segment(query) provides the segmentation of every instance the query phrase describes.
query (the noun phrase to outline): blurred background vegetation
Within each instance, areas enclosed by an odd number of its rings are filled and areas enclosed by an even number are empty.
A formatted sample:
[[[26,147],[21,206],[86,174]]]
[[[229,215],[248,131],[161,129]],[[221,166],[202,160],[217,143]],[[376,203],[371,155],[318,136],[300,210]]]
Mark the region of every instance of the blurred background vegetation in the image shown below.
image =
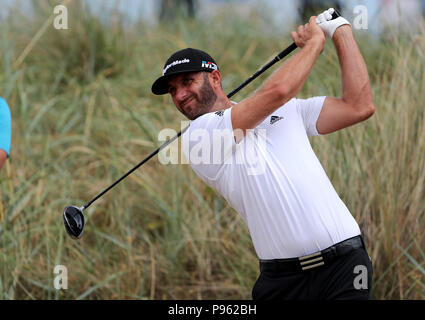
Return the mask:
[[[66,235],[62,220],[62,208],[71,204],[81,206],[135,165],[159,145],[158,134],[164,128],[180,129],[180,121],[185,119],[177,111],[168,97],[153,96],[150,91],[152,83],[160,73],[164,62],[172,52],[187,47],[196,47],[211,53],[222,69],[224,91],[229,92],[292,42],[288,32],[279,32],[279,26],[270,25],[267,12],[256,11],[243,18],[226,9],[209,18],[174,19],[152,26],[142,19],[130,25],[119,11],[110,10],[108,19],[101,19],[78,0],[68,2],[69,30],[55,30],[52,25],[54,1],[33,1],[34,13],[31,18],[17,10],[0,21],[0,93],[10,104],[13,122],[11,157],[0,173],[0,299],[250,299],[252,287],[259,273],[258,262],[247,228],[239,217],[219,195],[202,183],[187,165],[162,165],[155,157],[85,211],[88,219],[83,238],[75,242]],[[379,299],[425,299],[425,121],[424,110],[425,86],[425,27],[422,19],[419,29],[407,35],[396,29],[386,29],[378,36],[356,31],[356,37],[368,67],[376,106],[376,114],[366,122],[326,136],[311,138],[313,147],[336,189],[360,225],[374,265],[374,298]],[[328,42],[299,97],[322,95],[341,96],[339,65],[332,43]],[[65,265],[68,269],[68,290],[56,290],[53,286],[55,265]],[[235,96],[234,100],[239,101],[251,93],[268,75],[264,75]]]

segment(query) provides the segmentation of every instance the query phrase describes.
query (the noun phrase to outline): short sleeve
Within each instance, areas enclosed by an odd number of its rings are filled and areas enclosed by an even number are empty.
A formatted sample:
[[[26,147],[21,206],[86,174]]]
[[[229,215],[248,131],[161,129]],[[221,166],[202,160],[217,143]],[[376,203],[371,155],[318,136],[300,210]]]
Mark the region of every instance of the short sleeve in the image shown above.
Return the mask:
[[[231,120],[231,108],[206,114],[190,122],[189,129],[183,134],[182,139],[183,151],[190,164],[193,169],[201,178],[209,180],[215,180],[219,179],[223,172],[225,166],[232,163],[233,155],[236,147]]]
[[[8,156],[10,155],[11,135],[11,117],[10,110],[6,102],[3,98],[0,97],[0,149],[4,150],[6,152]]]
[[[306,99],[296,99],[297,107],[298,112],[300,113],[308,136],[316,136],[320,135],[317,130],[316,124],[324,103],[326,96],[321,96],[317,97],[314,97]]]

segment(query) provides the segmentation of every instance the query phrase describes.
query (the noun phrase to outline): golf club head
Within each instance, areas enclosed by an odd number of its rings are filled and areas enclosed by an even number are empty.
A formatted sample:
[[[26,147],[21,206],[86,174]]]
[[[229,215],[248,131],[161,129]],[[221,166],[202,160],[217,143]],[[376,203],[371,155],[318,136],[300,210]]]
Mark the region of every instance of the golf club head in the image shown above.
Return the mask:
[[[68,206],[64,209],[63,216],[64,224],[67,232],[73,239],[77,239],[81,238],[82,235],[84,230],[85,221],[83,213],[83,208],[79,208],[75,206]]]

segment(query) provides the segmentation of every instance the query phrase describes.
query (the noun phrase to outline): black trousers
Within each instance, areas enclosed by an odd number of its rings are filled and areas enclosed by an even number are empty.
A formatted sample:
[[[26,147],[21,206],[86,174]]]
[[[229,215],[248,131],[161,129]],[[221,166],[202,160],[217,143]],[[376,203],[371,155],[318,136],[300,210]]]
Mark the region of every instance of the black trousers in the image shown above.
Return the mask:
[[[267,300],[372,300],[372,279],[373,269],[371,260],[365,248],[358,248],[342,256],[338,257],[330,263],[318,267],[303,271],[261,271],[252,291],[252,296],[254,300],[262,301]]]

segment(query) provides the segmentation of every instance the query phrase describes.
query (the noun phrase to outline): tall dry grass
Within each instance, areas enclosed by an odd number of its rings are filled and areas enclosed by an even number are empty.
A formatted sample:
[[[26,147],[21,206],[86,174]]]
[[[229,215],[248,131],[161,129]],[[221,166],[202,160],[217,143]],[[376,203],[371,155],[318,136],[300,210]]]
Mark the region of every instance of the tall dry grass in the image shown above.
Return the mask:
[[[124,18],[116,15],[107,25],[85,10],[79,1],[69,4],[70,30],[45,29],[26,56],[20,57],[53,10],[50,2],[36,2],[37,8],[34,18],[30,19],[14,14],[1,24],[2,34],[0,56],[0,91],[11,107],[13,122],[12,155],[0,174],[0,299],[250,299],[252,286],[258,274],[258,262],[247,230],[242,221],[223,199],[200,181],[187,165],[162,165],[154,158],[86,210],[88,220],[84,236],[80,241],[72,241],[65,232],[61,218],[62,209],[69,204],[82,205],[136,164],[160,144],[157,138],[159,131],[168,127],[179,130],[181,117],[167,97],[154,97],[149,90],[169,53],[188,46],[201,48],[212,53],[219,63],[224,76],[222,84],[228,93],[290,42],[289,36],[266,31],[264,17],[253,15],[248,21],[225,15],[213,21],[178,21],[162,27],[148,27],[142,22],[124,30]],[[382,38],[374,39],[357,35],[369,69],[376,106],[376,114],[366,122],[330,135],[312,139],[312,144],[336,189],[360,225],[374,264],[374,290],[376,299],[423,299],[425,290],[424,217],[425,176],[424,59],[424,31],[408,38],[391,33]],[[302,92],[301,97],[320,95],[340,95],[339,63],[329,42]],[[68,290],[56,290],[53,286],[55,265],[65,265],[68,269]],[[266,76],[262,76],[235,97],[239,101],[254,90]]]

